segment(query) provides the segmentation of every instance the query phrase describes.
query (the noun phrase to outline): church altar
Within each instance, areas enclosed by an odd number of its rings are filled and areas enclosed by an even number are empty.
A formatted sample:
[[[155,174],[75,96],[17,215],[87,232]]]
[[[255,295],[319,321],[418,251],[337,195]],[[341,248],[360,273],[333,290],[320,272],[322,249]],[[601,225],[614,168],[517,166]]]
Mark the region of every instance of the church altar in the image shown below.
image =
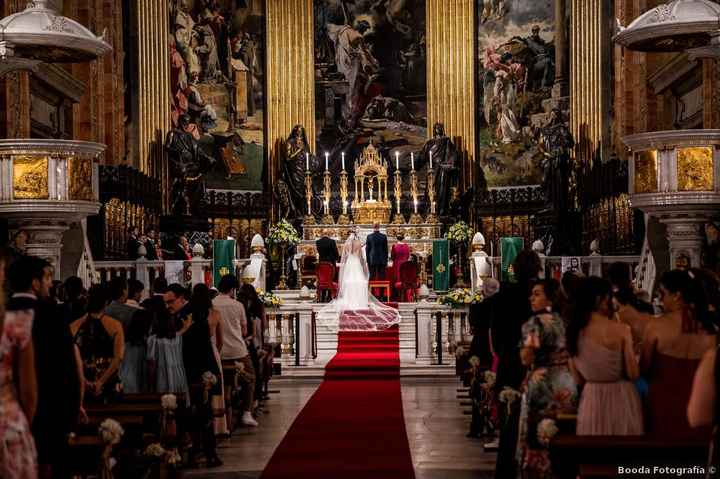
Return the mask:
[[[442,227],[434,211],[435,197],[433,185],[434,174],[431,168],[428,173],[428,202],[431,206],[431,211],[424,217],[418,213],[418,198],[420,194],[413,158],[410,174],[409,191],[403,191],[402,176],[396,159],[392,202],[388,192],[389,167],[387,162],[371,142],[362,152],[360,156],[353,164],[354,192],[349,191],[348,173],[345,169],[345,159],[343,154],[339,188],[342,211],[336,221],[330,209],[330,200],[333,194],[332,179],[327,167],[327,154],[322,196],[324,213],[319,222],[310,214],[305,215],[303,226],[303,240],[297,250],[307,256],[317,256],[315,241],[324,236],[334,238],[341,247],[352,230],[356,230],[362,241],[373,231],[374,222],[380,224],[380,231],[387,235],[389,249],[397,241],[397,237],[402,235],[411,248],[411,253],[426,258],[431,255],[433,240],[441,237]],[[401,211],[401,201],[406,192],[415,207],[408,211]],[[310,211],[309,204],[314,195],[311,181],[306,181],[306,196],[308,203],[308,214]]]

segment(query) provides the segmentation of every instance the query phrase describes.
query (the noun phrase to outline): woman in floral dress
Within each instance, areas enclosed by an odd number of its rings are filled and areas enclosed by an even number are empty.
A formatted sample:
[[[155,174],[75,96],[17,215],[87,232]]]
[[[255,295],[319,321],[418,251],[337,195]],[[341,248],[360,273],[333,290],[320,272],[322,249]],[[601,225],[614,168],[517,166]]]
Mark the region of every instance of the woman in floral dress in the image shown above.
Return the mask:
[[[577,387],[568,366],[568,356],[565,350],[565,329],[563,321],[557,312],[557,304],[561,296],[560,287],[557,281],[549,279],[537,283],[532,290],[530,300],[534,315],[522,326],[521,361],[529,369],[523,387],[520,426],[517,452],[521,478],[552,478],[548,446],[551,438],[557,430],[554,421],[558,413],[575,413],[577,406]]]
[[[37,402],[37,387],[35,377],[34,356],[32,334],[33,311],[16,311],[4,313],[4,299],[1,291],[0,294],[0,383],[0,456],[0,479],[34,479],[38,477],[37,456],[34,441],[29,425],[33,418]],[[5,263],[0,259],[0,284],[4,283]]]

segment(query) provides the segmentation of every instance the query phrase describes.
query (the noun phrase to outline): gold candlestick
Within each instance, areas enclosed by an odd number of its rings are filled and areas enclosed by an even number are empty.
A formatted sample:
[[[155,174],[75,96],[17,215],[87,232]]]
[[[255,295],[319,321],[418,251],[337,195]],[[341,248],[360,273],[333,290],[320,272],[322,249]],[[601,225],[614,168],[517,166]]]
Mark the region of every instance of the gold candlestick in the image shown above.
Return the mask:
[[[338,224],[345,225],[349,224],[350,222],[347,209],[348,205],[348,175],[344,168],[341,172],[340,179],[340,196],[342,204],[342,213],[338,219]],[[343,167],[344,165],[344,158],[343,160]]]
[[[401,212],[401,206],[402,186],[402,182],[400,172],[397,168],[394,175],[395,176],[394,189],[394,193],[396,201],[396,213],[393,220],[393,224],[405,224],[405,219]]]
[[[305,172],[305,183],[307,206],[307,213],[304,220],[304,224],[310,225],[315,223],[315,219],[312,213],[312,200],[313,196],[312,191],[312,175],[309,169]]]
[[[427,182],[428,200],[430,208],[430,214],[427,216],[426,221],[428,223],[434,224],[438,222],[435,210],[435,185],[434,170],[429,169],[427,175]]]
[[[331,176],[330,171],[326,169],[324,175],[324,215],[322,221],[325,224],[334,224],[334,218],[330,213],[330,209],[329,205],[331,197]]]
[[[410,218],[410,224],[420,224],[424,222],[422,217],[417,213],[417,206],[419,193],[418,189],[417,178],[417,174],[414,168],[411,172],[411,196],[413,200],[413,212]]]

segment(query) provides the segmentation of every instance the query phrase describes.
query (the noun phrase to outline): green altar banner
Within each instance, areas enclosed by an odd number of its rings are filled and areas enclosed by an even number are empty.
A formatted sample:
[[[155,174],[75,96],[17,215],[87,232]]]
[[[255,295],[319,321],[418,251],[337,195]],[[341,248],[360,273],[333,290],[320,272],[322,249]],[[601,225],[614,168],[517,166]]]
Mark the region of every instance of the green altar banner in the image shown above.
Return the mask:
[[[448,291],[449,287],[450,272],[449,263],[449,244],[447,239],[433,240],[433,250],[432,254],[433,264],[433,288],[435,291],[442,292]]]
[[[507,281],[514,282],[515,280],[514,274],[512,266],[518,254],[524,247],[524,239],[519,237],[503,237],[500,241],[501,263],[501,281]]]
[[[213,240],[213,275],[214,285],[218,286],[222,277],[226,275],[234,272],[234,267],[233,262],[235,258],[235,240]]]

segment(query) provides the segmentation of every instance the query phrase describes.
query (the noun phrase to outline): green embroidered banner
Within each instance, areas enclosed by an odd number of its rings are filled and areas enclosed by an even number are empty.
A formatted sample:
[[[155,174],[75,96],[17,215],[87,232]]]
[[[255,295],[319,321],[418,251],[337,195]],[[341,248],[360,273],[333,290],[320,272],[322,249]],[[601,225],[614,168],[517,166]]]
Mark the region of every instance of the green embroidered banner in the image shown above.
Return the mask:
[[[213,278],[215,286],[219,285],[221,278],[228,274],[234,273],[234,267],[233,262],[235,258],[235,240],[213,240]]]
[[[449,243],[447,239],[433,240],[433,251],[432,255],[433,263],[433,288],[435,291],[442,292],[448,291],[449,287],[450,272],[449,263]]]
[[[501,281],[507,281],[514,282],[515,280],[514,274],[512,266],[518,254],[524,247],[524,239],[519,237],[505,237],[500,239],[501,265]]]

